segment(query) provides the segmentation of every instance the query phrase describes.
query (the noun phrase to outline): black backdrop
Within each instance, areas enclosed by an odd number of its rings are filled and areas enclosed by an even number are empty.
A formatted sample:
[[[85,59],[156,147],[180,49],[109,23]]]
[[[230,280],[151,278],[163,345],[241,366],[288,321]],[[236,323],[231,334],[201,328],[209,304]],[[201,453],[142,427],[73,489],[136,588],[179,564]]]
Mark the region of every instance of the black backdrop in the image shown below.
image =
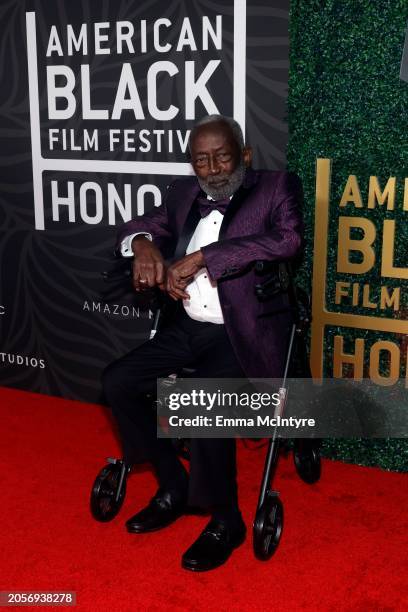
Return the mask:
[[[188,1],[153,2],[84,0],[80,2],[11,0],[0,5],[1,40],[0,53],[2,84],[0,91],[1,176],[0,384],[94,402],[100,398],[100,372],[107,363],[146,339],[152,318],[148,308],[140,309],[131,291],[119,296],[105,296],[100,272],[111,265],[116,226],[158,204],[171,177],[189,172],[183,149],[187,134],[195,120],[212,111],[234,116],[245,125],[247,140],[254,150],[254,166],[272,169],[286,167],[287,126],[285,121],[288,65],[288,2],[282,0]],[[84,131],[99,141],[84,151]],[[76,111],[65,112],[64,88]],[[99,24],[99,45],[95,53],[95,24]],[[118,49],[117,27],[126,39]],[[138,110],[124,109],[128,98]],[[53,104],[53,83],[60,96]],[[110,148],[110,135],[119,139]],[[117,118],[112,117],[116,100]],[[50,134],[55,140],[51,151]]]

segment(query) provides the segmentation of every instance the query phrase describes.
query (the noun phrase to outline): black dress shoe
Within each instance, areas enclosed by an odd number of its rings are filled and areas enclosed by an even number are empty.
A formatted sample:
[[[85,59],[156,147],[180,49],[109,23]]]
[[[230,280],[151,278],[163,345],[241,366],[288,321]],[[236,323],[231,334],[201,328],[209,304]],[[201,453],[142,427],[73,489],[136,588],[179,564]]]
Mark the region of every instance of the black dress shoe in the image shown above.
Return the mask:
[[[208,524],[199,537],[185,553],[182,558],[182,568],[194,571],[207,571],[215,568],[225,563],[235,548],[242,544],[245,539],[246,532],[246,528],[243,522],[232,528],[226,523],[213,519]]]
[[[187,495],[167,491],[163,491],[159,490],[146,507],[126,521],[126,529],[131,533],[142,533],[154,531],[164,528],[172,523],[185,513],[187,502]]]

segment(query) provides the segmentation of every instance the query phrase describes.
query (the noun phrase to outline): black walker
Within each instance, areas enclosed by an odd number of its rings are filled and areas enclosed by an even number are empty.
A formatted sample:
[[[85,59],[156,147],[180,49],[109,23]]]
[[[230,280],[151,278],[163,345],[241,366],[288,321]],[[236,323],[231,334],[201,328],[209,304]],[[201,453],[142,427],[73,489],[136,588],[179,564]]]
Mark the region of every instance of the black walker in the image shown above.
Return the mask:
[[[259,300],[263,301],[283,292],[287,294],[293,315],[293,323],[291,329],[285,363],[284,373],[280,389],[281,401],[274,416],[283,415],[287,397],[287,379],[296,368],[302,378],[311,378],[306,351],[306,338],[310,324],[310,299],[304,291],[294,286],[289,264],[258,261],[255,265],[256,273],[266,278],[255,286],[255,292]],[[287,441],[282,441],[278,436],[278,428],[274,427],[272,436],[269,440],[257,507],[253,527],[253,547],[256,557],[261,560],[268,560],[277,549],[282,534],[284,513],[282,503],[278,491],[272,489],[273,480],[279,457],[280,449],[288,450]],[[90,504],[92,515],[97,521],[106,522],[111,520],[120,512],[126,493],[127,478],[132,466],[127,464],[123,459],[107,458],[107,464],[97,475],[91,491]],[[319,481],[321,471],[320,450],[320,439],[297,439],[293,440],[293,452],[295,468],[301,479],[309,485]],[[131,271],[126,260],[111,272],[103,273],[105,280],[117,281],[115,286],[122,284],[124,277],[131,278]],[[188,460],[189,456],[188,440],[173,440],[180,455]],[[158,306],[156,311],[150,336],[152,340],[157,330],[162,309]],[[170,386],[175,383],[176,375],[172,375],[167,379]]]
[[[287,292],[293,315],[293,321],[289,338],[283,378],[279,389],[281,401],[277,407],[274,416],[283,416],[287,399],[287,381],[295,362],[302,378],[312,378],[306,352],[306,337],[311,321],[309,296],[302,290],[294,286],[293,280],[289,264],[282,263],[277,266],[269,279],[255,287],[258,298],[262,300],[281,292]],[[282,532],[284,515],[282,503],[279,496],[279,492],[271,488],[279,457],[279,451],[283,444],[278,437],[278,429],[276,425],[269,440],[257,508],[253,525],[253,546],[256,557],[261,560],[268,560],[276,550],[279,544]],[[320,450],[320,440],[294,439],[293,448],[294,461],[297,473],[304,482],[312,484],[319,480],[321,472]],[[259,261],[254,268],[261,273],[274,268],[270,262]]]

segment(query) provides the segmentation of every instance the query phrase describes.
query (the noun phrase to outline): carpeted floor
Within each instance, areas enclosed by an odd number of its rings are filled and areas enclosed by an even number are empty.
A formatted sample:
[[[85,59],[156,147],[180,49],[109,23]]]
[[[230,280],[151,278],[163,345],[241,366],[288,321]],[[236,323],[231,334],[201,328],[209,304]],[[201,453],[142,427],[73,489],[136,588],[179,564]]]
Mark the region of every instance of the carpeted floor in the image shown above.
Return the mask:
[[[1,443],[2,482],[1,559],[0,590],[77,591],[77,610],[91,611],[176,610],[271,610],[292,612],[297,610],[340,611],[380,611],[407,610],[408,492],[406,475],[324,461],[322,481],[312,486],[305,485],[296,475],[291,457],[282,458],[275,483],[285,507],[285,526],[281,544],[275,556],[267,563],[254,559],[250,535],[225,566],[209,573],[193,574],[180,569],[180,557],[206,524],[207,517],[185,516],[164,531],[143,535],[129,535],[123,527],[125,519],[142,507],[155,491],[155,480],[149,471],[142,471],[130,477],[127,497],[120,515],[112,523],[102,524],[94,521],[89,512],[89,494],[92,483],[106,456],[119,453],[109,420],[102,407],[0,388],[1,421],[3,428]],[[250,450],[239,443],[239,479],[242,510],[248,526],[252,523],[264,458],[264,450]]]

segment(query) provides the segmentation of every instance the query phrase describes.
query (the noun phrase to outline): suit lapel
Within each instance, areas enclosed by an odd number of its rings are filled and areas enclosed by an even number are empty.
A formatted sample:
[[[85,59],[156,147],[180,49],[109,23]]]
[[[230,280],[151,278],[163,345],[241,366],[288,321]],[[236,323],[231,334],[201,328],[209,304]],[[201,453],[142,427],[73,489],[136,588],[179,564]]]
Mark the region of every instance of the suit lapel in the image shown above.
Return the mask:
[[[246,171],[245,177],[243,183],[232,198],[230,203],[227,208],[221,225],[219,237],[220,240],[224,238],[229,224],[236,213],[242,205],[252,187],[256,181],[256,174],[250,167]]]
[[[197,187],[194,191],[193,198],[188,211],[180,234],[178,239],[173,258],[174,262],[180,259],[185,255],[187,247],[196,228],[201,218],[198,207],[196,204],[197,195],[200,193],[200,189],[197,183]]]

